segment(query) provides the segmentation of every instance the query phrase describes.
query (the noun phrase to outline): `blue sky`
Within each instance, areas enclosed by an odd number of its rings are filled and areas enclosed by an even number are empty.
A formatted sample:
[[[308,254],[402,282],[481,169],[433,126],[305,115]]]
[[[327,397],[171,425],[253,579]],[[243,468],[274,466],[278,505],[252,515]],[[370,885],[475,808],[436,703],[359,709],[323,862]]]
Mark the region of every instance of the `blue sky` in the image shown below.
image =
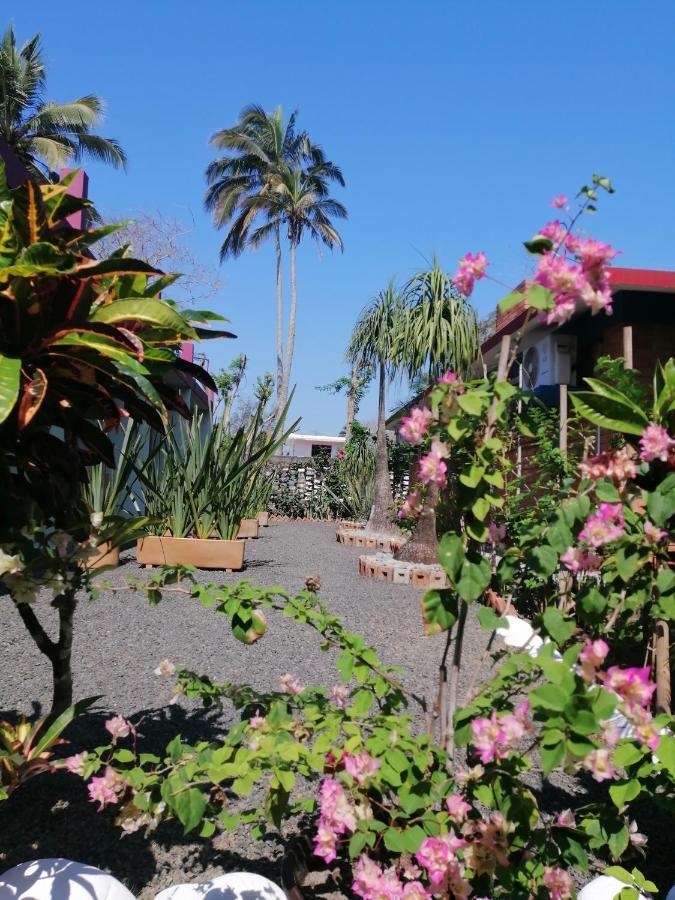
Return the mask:
[[[109,111],[103,132],[119,139],[131,159],[127,174],[89,164],[91,194],[100,208],[123,213],[157,209],[190,223],[189,245],[204,263],[216,263],[220,239],[201,208],[210,134],[230,125],[248,102],[300,110],[300,123],[343,169],[348,186],[336,193],[351,215],[342,230],[345,254],[324,252],[308,241],[298,256],[299,318],[293,379],[298,385],[294,412],[303,416],[302,430],[335,433],[344,423],[344,401],[313,389],[344,373],[343,352],[351,328],[362,306],[393,277],[404,281],[435,253],[450,272],[465,250],[485,250],[495,279],[514,285],[529,269],[520,243],[552,216],[548,200],[561,191],[571,195],[596,171],[611,176],[618,192],[603,202],[588,230],[623,250],[619,265],[670,269],[675,265],[673,140],[675,128],[675,5],[669,0],[605,0],[548,5],[528,0],[407,0],[345,0],[331,4],[297,0],[193,0],[118,0],[113,4],[33,2],[14,6],[12,17],[20,41],[40,30],[47,50],[50,96],[61,102],[91,91],[104,97]],[[249,386],[274,363],[274,263],[271,247],[226,263],[220,271],[224,286],[210,306],[230,318],[238,341],[213,342],[207,350],[216,369],[244,350],[250,362]],[[474,295],[480,314],[488,313],[505,291],[496,283],[483,281]],[[376,399],[372,393],[364,404],[360,418],[373,418]],[[405,387],[392,387],[390,400],[405,394]]]

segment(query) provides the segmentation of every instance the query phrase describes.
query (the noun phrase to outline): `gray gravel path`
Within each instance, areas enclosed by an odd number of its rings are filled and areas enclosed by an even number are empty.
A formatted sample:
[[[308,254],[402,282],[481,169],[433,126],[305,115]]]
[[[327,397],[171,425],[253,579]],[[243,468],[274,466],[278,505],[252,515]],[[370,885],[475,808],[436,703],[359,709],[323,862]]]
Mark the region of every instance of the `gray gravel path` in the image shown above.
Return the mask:
[[[321,652],[316,635],[274,614],[264,639],[249,648],[234,640],[227,622],[188,598],[169,598],[153,609],[138,592],[103,590],[96,603],[82,602],[77,613],[74,659],[75,696],[103,695],[93,711],[82,718],[69,732],[74,748],[92,746],[104,737],[103,722],[111,710],[142,722],[139,730],[145,742],[161,749],[177,730],[190,740],[216,735],[225,722],[187,702],[169,706],[170,685],[152,672],[163,657],[221,680],[247,681],[262,689],[277,686],[278,675],[291,671],[305,683],[332,685],[338,681],[332,653]],[[244,832],[221,836],[214,842],[201,842],[173,825],[162,826],[149,840],[138,834],[120,838],[111,812],[97,813],[78,780],[64,774],[33,779],[0,808],[0,871],[32,857],[62,855],[110,870],[143,900],[172,883],[211,877],[224,871],[247,868],[277,879],[281,845],[252,841]],[[247,544],[245,573],[232,574],[200,572],[200,581],[234,582],[243,576],[260,585],[278,585],[290,592],[300,590],[309,574],[321,577],[321,596],[347,625],[377,646],[383,660],[406,667],[405,684],[417,692],[431,694],[444,638],[423,636],[417,589],[374,582],[357,575],[357,556],[363,551],[337,544],[333,525],[313,523],[278,523],[260,531],[260,538]],[[51,672],[14,614],[0,636],[0,716],[39,713],[49,705]],[[485,646],[485,638],[472,617],[468,623],[466,679]],[[142,574],[132,552],[123,554],[121,567],[106,578],[115,586],[125,585],[125,576]]]

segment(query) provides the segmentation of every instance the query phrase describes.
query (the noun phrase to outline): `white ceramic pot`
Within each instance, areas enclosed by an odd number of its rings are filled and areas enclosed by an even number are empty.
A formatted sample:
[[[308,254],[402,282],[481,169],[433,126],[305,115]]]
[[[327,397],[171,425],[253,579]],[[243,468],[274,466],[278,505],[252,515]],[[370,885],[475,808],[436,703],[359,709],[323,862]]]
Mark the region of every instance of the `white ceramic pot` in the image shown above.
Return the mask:
[[[286,900],[286,895],[282,889],[273,882],[262,876],[256,874],[244,872],[232,872],[215,878],[208,882],[173,885],[157,894],[155,900],[213,900]]]
[[[135,900],[134,895],[120,882],[112,876],[92,866],[60,858],[51,858],[25,862],[0,875],[0,900]]]

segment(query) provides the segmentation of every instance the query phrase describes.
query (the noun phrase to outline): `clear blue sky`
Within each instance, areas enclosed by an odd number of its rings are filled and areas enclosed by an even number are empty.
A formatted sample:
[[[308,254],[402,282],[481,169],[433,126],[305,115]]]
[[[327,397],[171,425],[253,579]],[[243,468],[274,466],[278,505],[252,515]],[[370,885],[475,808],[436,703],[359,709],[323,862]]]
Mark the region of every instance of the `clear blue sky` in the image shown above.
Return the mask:
[[[220,239],[202,210],[203,171],[210,158],[207,139],[214,130],[231,125],[247,102],[300,110],[300,123],[343,169],[348,186],[338,194],[351,214],[343,229],[345,253],[320,252],[309,241],[299,255],[299,319],[293,380],[299,384],[295,411],[303,416],[303,430],[335,433],[344,423],[344,401],[313,390],[343,373],[343,353],[350,329],[363,304],[392,277],[405,280],[435,252],[449,271],[466,250],[485,250],[491,261],[491,273],[505,283],[516,283],[529,269],[520,241],[553,215],[547,203],[555,193],[573,193],[595,171],[611,176],[617,188],[591,224],[594,235],[624,250],[619,265],[660,268],[675,267],[674,193],[675,67],[675,5],[671,0],[544,3],[530,0],[343,0],[330,4],[305,0],[192,0],[117,0],[113,3],[32,1],[11,6],[19,41],[40,30],[47,49],[50,95],[61,102],[91,91],[104,97],[109,110],[103,133],[117,137],[131,158],[127,174],[90,164],[91,194],[101,209],[154,210],[196,221],[189,243],[204,262],[216,261]],[[274,367],[274,261],[270,247],[223,265],[224,287],[211,306],[229,317],[239,340],[211,344],[208,351],[216,369],[242,350],[249,355],[252,376]],[[481,315],[489,311],[503,292],[497,284],[481,282],[474,297]],[[374,416],[374,395],[363,404],[362,419]],[[406,389],[392,388],[391,401]]]

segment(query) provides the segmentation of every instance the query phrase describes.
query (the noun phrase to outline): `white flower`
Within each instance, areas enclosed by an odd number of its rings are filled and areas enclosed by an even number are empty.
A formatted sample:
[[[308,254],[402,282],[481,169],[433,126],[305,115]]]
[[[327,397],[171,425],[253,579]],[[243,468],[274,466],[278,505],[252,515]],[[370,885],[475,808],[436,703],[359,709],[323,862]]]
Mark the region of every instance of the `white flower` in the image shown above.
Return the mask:
[[[154,674],[158,676],[167,677],[172,677],[175,673],[175,666],[169,659],[165,659],[159,662],[158,667],[154,670]]]
[[[10,591],[13,599],[17,604],[24,603],[30,604],[35,601],[40,585],[35,582],[14,574],[5,576],[4,581]]]
[[[6,574],[16,575],[23,570],[23,565],[22,561],[18,555],[11,555],[7,554],[0,548],[0,577]]]
[[[103,512],[92,512],[90,518],[91,524],[94,529],[100,528],[103,522]]]

